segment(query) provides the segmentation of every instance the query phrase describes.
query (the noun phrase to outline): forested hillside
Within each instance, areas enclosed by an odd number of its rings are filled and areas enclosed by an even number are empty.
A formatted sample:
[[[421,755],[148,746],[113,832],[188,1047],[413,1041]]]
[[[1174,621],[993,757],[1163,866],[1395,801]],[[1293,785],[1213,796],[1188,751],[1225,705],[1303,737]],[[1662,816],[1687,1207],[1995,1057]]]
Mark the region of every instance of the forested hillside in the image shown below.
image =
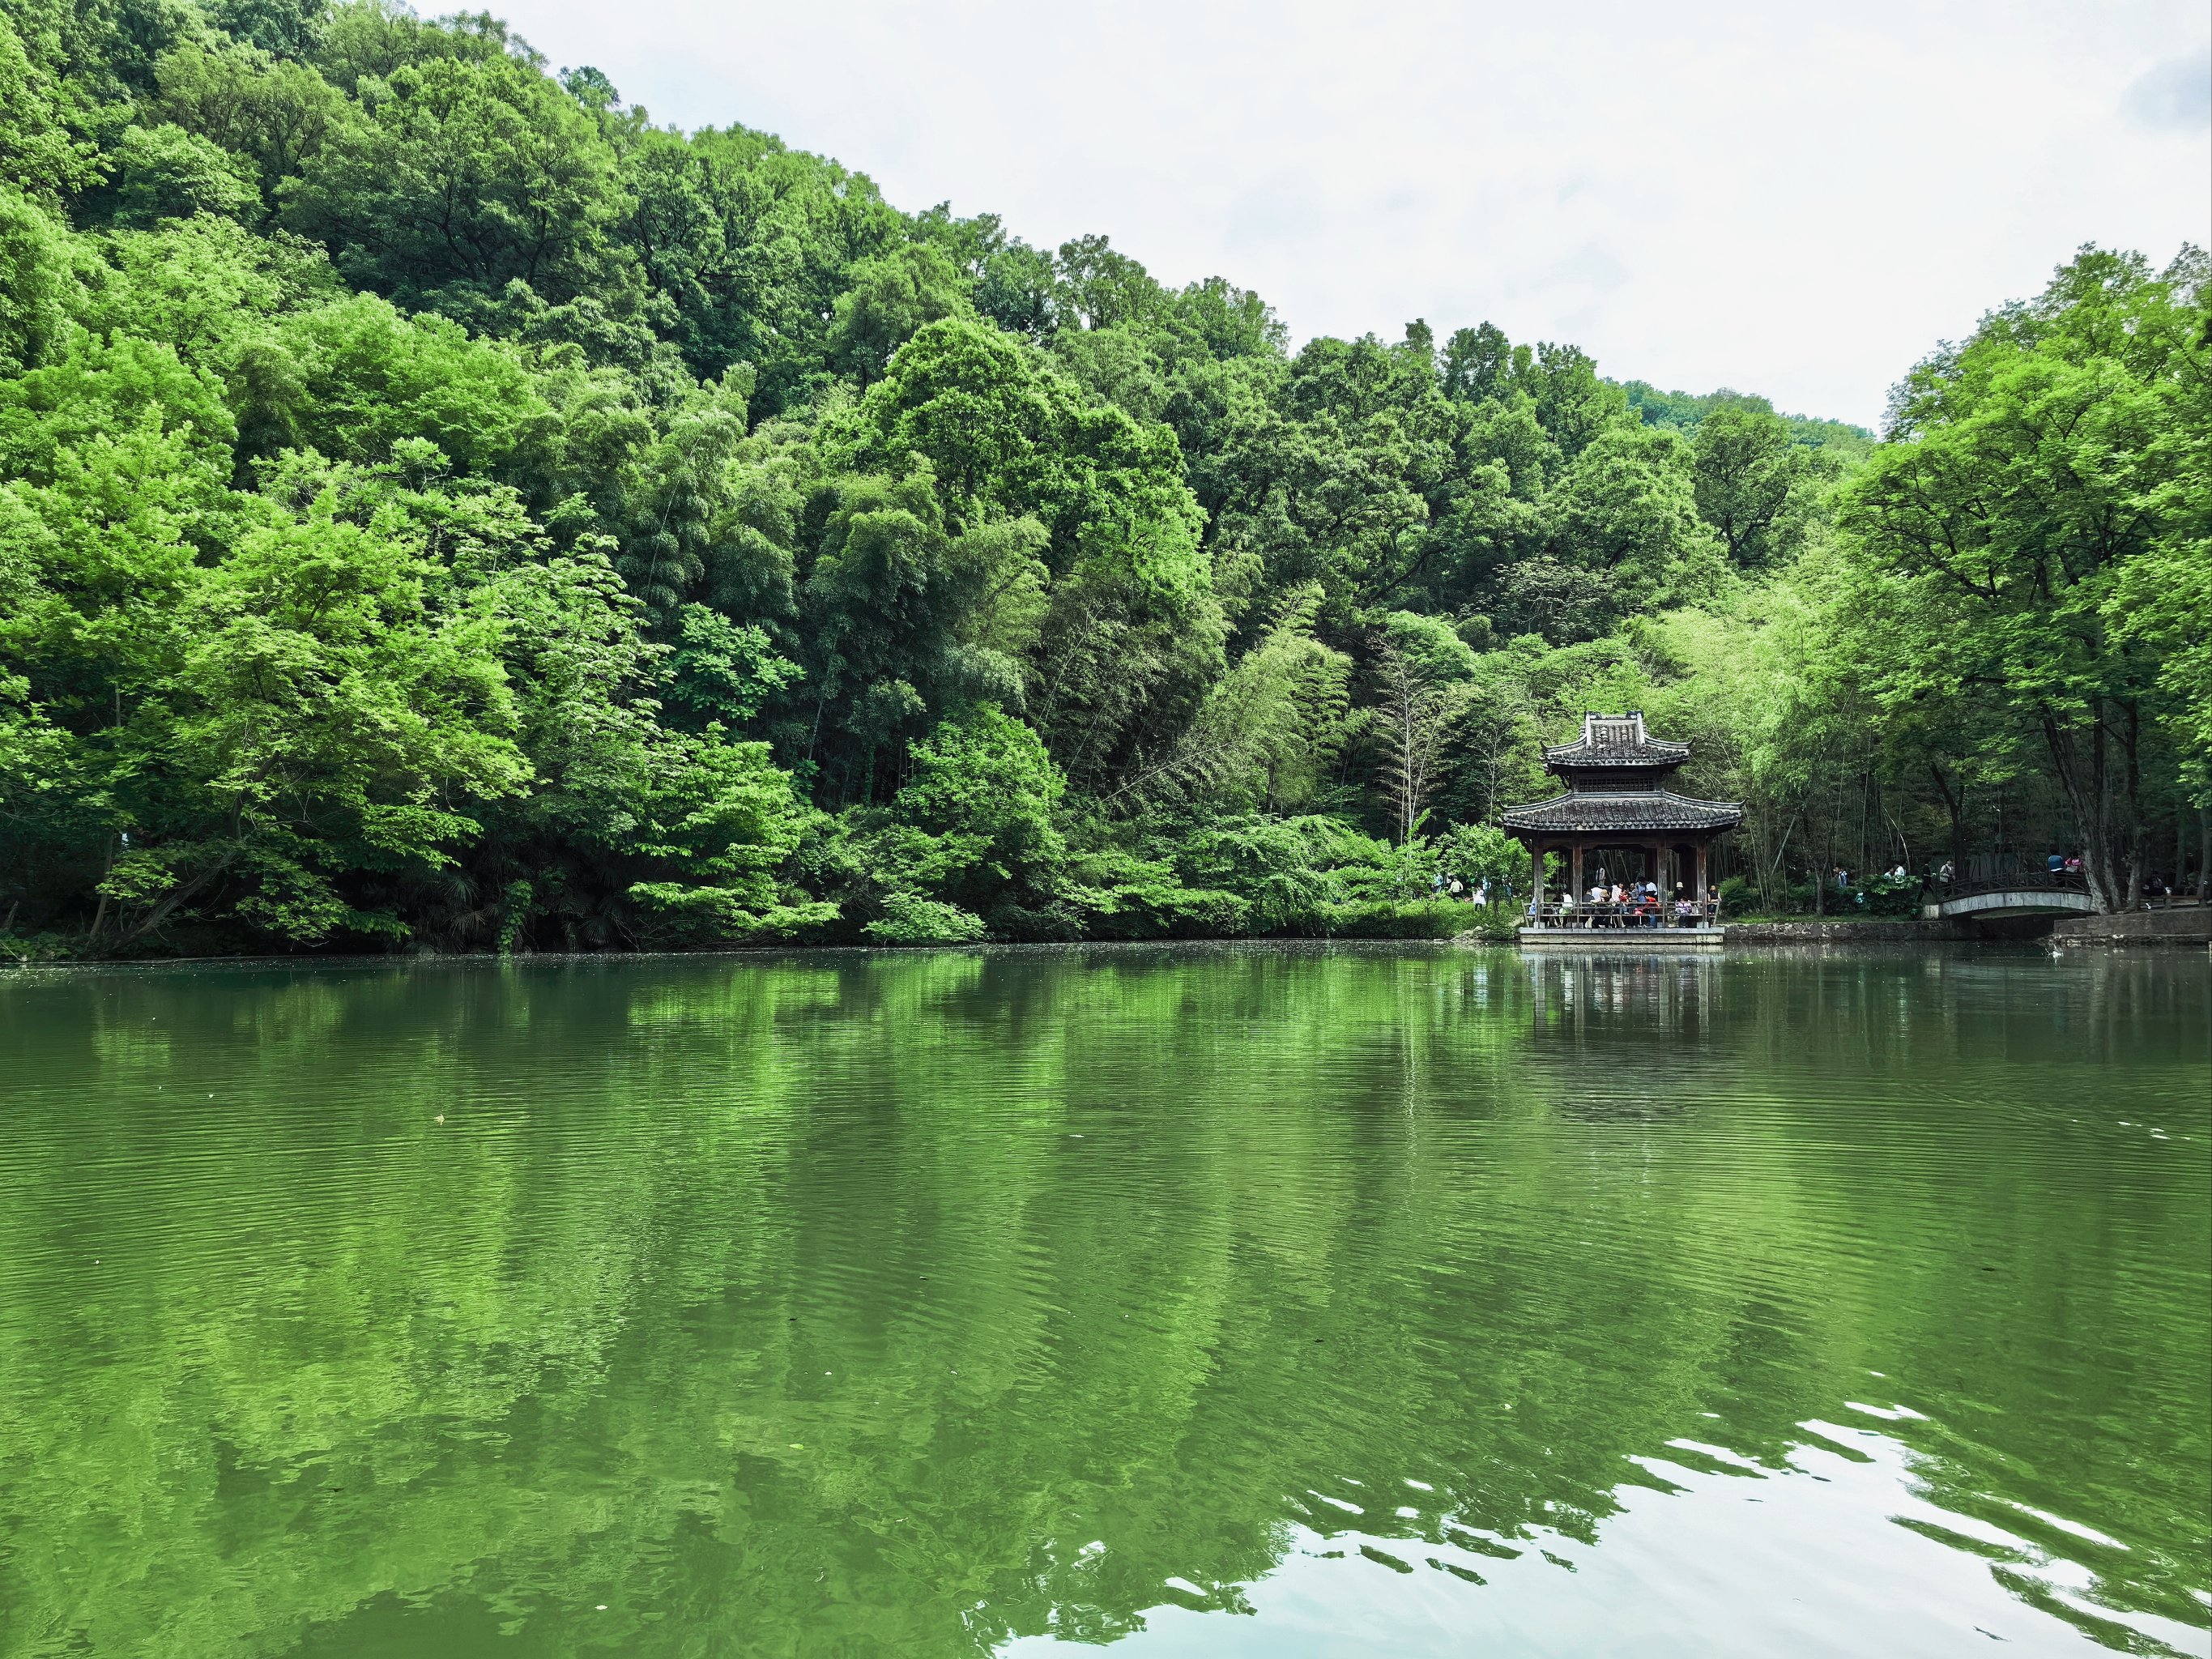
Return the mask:
[[[864,176],[744,128],[666,131],[588,68],[559,75],[489,15],[426,21],[380,0],[0,0],[0,949],[20,954],[314,949],[631,949],[798,939],[898,941],[1439,930],[1467,924],[1428,899],[1436,872],[1527,884],[1497,811],[1547,791],[1537,759],[1591,708],[1637,708],[1698,750],[1686,787],[1748,803],[1735,896],[1771,909],[1810,903],[1816,871],[2080,850],[2108,904],[2195,860],[2212,735],[2206,264],[2085,252],[2039,300],[2004,308],[1905,379],[1884,440],[1729,392],[1701,397],[1609,381],[1571,344],[1515,343],[1490,325],[1291,344],[1263,299],[1218,277],[1172,288],[1101,236],[1036,249],[994,217],[897,209]]]

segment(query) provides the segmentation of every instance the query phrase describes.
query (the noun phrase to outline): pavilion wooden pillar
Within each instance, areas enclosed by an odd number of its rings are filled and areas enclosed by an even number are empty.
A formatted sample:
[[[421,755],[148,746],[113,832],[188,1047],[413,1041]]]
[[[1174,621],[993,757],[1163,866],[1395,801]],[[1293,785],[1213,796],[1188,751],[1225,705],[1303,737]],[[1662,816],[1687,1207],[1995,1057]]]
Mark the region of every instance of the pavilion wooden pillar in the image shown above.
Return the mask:
[[[1584,890],[1584,867],[1583,860],[1584,848],[1578,839],[1573,844],[1571,853],[1571,891],[1578,903]]]
[[[1534,908],[1531,913],[1532,921],[1540,923],[1540,908],[1544,900],[1543,877],[1544,847],[1541,839],[1532,836],[1529,842],[1532,860],[1531,903]]]
[[[1696,871],[1696,897],[1701,907],[1706,899],[1708,884],[1708,862],[1709,838],[1702,838],[1697,842],[1695,857]]]

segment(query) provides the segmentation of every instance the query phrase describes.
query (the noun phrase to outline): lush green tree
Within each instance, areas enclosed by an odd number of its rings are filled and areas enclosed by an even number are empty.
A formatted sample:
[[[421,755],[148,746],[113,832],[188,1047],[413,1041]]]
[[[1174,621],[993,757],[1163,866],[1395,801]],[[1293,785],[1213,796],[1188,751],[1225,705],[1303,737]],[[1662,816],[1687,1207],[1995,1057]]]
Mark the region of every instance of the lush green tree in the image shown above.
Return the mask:
[[[2143,877],[2146,740],[2174,689],[2147,633],[2113,627],[2126,573],[2187,537],[2208,479],[2202,430],[2206,361],[2203,255],[2191,253],[2160,275],[2139,258],[2087,250],[2035,301],[1993,313],[1969,341],[1922,364],[1902,387],[1891,442],[1877,451],[1846,500],[1844,522],[1867,560],[1858,607],[1883,700],[1975,699],[2002,708],[2042,739],[2052,775],[2070,805],[2091,893],[2100,909],[2136,902]]]
[[[450,304],[486,300],[517,279],[555,299],[566,299],[611,272],[610,234],[624,205],[616,156],[588,112],[532,64],[503,53],[483,58],[434,58],[359,83],[362,118],[328,133],[285,197],[284,221],[330,246],[340,270],[364,286],[410,301],[443,295]]]
[[[0,12],[0,176],[41,204],[54,207],[103,176],[96,143],[83,133],[84,112],[80,103],[58,82],[54,59],[61,55],[59,40],[33,29],[28,51],[11,9]]]
[[[1205,702],[1165,755],[1133,776],[1106,800],[1109,809],[1156,807],[1170,801],[1191,802],[1212,809],[1296,811],[1316,805],[1329,787],[1332,769],[1351,732],[1346,718],[1351,659],[1316,638],[1314,629],[1322,596],[1316,586],[1293,592],[1259,640],[1211,687]]]
[[[240,403],[240,422],[258,428],[263,447],[304,446],[343,459],[375,462],[389,459],[402,442],[419,439],[433,446],[444,462],[469,473],[524,484],[541,477],[558,440],[557,422],[544,386],[531,374],[518,351],[501,342],[471,339],[459,325],[434,313],[410,315],[374,295],[358,295],[339,302],[296,311],[278,321],[265,351],[251,365]]]
[[[297,175],[353,113],[344,97],[310,64],[288,59],[269,59],[243,49],[214,50],[191,40],[165,55],[156,67],[159,94],[154,106],[172,123],[251,162],[266,212],[274,214],[283,185]]]
[[[893,802],[890,823],[859,842],[860,875],[880,892],[884,915],[869,928],[871,936],[890,942],[922,942],[922,929],[944,940],[977,937],[994,921],[1001,931],[1028,932],[1029,916],[1047,908],[1062,878],[1067,848],[1055,817],[1066,784],[1032,727],[988,704],[978,704],[941,723],[911,747],[908,778]]]
[[[1713,412],[1698,425],[1692,444],[1695,471],[1694,495],[1698,512],[1720,536],[1732,562],[1741,568],[1764,568],[1788,556],[1803,541],[1805,516],[1818,472],[1813,453],[1794,443],[1785,423],[1770,412],[1746,407],[1725,407]]]
[[[1475,653],[1455,629],[1437,617],[1401,611],[1388,617],[1372,654],[1375,700],[1365,711],[1364,734],[1388,795],[1388,816],[1400,846],[1409,845],[1421,829],[1432,799],[1446,786],[1467,734],[1464,727],[1480,699],[1481,667]]]
[[[1763,398],[1724,388],[1711,393],[1662,392],[1645,381],[1630,380],[1621,386],[1630,407],[1644,423],[1674,429],[1693,440],[1708,417],[1723,411],[1776,415],[1771,402]],[[1794,415],[1778,415],[1792,443],[1844,466],[1863,459],[1875,443],[1874,433],[1847,422]]]
[[[838,298],[828,343],[830,363],[864,386],[881,377],[894,352],[922,326],[967,310],[964,281],[947,257],[929,243],[910,243],[855,267],[849,276],[852,285]]]
[[[72,253],[67,237],[49,215],[26,197],[0,186],[0,372],[20,373],[46,360],[65,341],[74,286],[69,267]]]
[[[114,173],[106,195],[112,202],[113,220],[118,226],[149,228],[166,220],[188,218],[201,213],[242,218],[256,210],[259,196],[245,165],[218,145],[173,125],[127,128],[109,159]]]
[[[210,21],[235,39],[281,58],[297,58],[313,48],[331,10],[330,0],[214,0],[208,9]]]
[[[1481,823],[1456,823],[1439,839],[1437,853],[1438,866],[1472,890],[1479,884],[1489,889],[1493,904],[1509,890],[1527,885],[1530,857],[1524,847],[1494,824]]]
[[[647,282],[678,308],[674,334],[695,373],[714,377],[736,362],[756,369],[760,414],[803,410],[836,380],[827,360],[838,305],[856,268],[890,253],[910,237],[910,228],[867,179],[820,158],[789,150],[770,136],[732,127],[702,130],[684,140],[647,131],[623,138],[624,198],[616,234],[637,257]]]
[[[1617,615],[1654,611],[1712,597],[1724,574],[1715,538],[1698,518],[1688,447],[1672,434],[1617,422],[1585,446],[1564,472],[1556,492],[1551,548],[1562,564],[1602,576]]]

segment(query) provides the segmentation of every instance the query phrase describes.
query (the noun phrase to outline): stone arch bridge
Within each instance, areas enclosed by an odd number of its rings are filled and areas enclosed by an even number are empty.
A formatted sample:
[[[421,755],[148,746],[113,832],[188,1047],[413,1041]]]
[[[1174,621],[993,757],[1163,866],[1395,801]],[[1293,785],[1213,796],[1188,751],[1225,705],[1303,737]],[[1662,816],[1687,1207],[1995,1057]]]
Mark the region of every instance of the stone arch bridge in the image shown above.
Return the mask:
[[[2094,914],[2095,908],[2087,893],[2078,886],[2020,884],[1996,886],[1948,896],[1923,905],[1921,913],[1925,919],[1955,918],[2003,910],[2061,910],[2081,914]]]

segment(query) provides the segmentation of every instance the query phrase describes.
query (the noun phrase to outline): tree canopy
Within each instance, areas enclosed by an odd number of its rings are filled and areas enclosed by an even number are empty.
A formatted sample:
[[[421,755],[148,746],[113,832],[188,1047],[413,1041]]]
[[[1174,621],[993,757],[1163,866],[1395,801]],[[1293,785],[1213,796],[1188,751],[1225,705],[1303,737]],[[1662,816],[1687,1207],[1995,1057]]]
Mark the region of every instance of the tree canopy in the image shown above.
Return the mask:
[[[11,953],[319,949],[599,949],[811,938],[903,941],[1465,927],[1429,900],[1440,871],[1505,888],[1498,814],[1543,789],[1540,753],[1592,707],[1636,708],[1697,746],[1689,786],[1747,803],[1735,873],[1771,908],[1809,902],[1829,866],[2081,854],[2100,902],[2118,908],[2195,867],[2212,782],[2212,668],[2201,619],[2211,489],[2204,256],[2188,249],[2167,267],[2096,249],[1907,374],[1882,438],[1729,391],[1698,396],[1610,380],[1572,344],[1514,342],[1494,325],[1294,342],[1261,298],[1219,276],[1173,287],[1099,234],[1036,248],[993,216],[897,209],[863,175],[738,125],[688,133],[656,125],[594,69],[560,73],[488,15],[426,21],[385,0],[173,0],[155,8],[4,0],[0,15],[0,939]]]

